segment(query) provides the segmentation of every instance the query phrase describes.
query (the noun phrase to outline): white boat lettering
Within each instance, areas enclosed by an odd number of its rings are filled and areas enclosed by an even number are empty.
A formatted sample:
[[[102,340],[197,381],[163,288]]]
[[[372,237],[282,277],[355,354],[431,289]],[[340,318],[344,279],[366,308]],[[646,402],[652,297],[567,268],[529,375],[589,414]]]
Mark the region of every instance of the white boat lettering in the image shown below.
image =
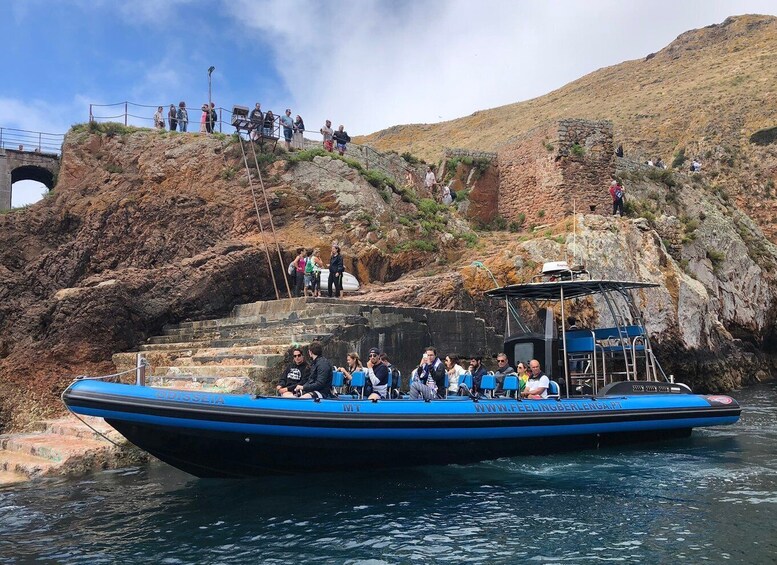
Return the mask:
[[[622,409],[621,403],[616,401],[606,402],[565,403],[545,401],[525,401],[518,403],[507,403],[503,404],[483,403],[479,403],[475,404],[475,411],[481,413],[495,413],[499,412],[503,413],[548,412],[585,412],[618,410]]]
[[[156,394],[157,399],[180,402],[189,402],[211,404],[225,404],[224,398],[220,395],[203,393],[180,391],[173,391],[159,390]]]

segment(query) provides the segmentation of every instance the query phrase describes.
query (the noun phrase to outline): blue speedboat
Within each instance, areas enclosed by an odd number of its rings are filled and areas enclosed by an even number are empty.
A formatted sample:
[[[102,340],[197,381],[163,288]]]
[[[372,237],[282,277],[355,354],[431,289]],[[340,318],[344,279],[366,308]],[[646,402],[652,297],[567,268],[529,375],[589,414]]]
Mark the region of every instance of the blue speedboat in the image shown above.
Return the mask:
[[[199,477],[240,477],[273,474],[474,462],[508,456],[583,448],[615,443],[688,436],[695,427],[735,424],[741,414],[738,402],[726,395],[696,395],[687,387],[664,377],[629,291],[655,285],[645,283],[588,279],[586,273],[560,269],[535,282],[495,289],[487,294],[506,302],[507,317],[505,351],[511,361],[541,359],[551,383],[547,400],[522,399],[516,389],[517,379],[506,379],[506,396],[494,397],[486,385],[482,394],[455,396],[431,401],[400,399],[373,401],[347,395],[318,401],[163,389],[83,378],[76,381],[63,392],[64,403],[76,414],[102,417],[134,444],[167,463]],[[565,328],[565,303],[593,296],[600,297],[609,313],[607,326],[587,329]],[[627,304],[621,311],[616,298]]]

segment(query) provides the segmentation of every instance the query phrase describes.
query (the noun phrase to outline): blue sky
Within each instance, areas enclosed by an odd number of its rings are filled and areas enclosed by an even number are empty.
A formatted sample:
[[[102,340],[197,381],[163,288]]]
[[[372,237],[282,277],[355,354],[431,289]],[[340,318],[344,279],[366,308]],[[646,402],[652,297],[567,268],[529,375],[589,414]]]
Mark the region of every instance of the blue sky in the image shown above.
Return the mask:
[[[722,22],[727,16],[748,13],[777,14],[775,0],[586,0],[508,1],[486,0],[341,0],[334,2],[299,0],[136,0],[130,3],[111,0],[0,0],[0,32],[4,40],[4,70],[0,88],[0,127],[62,133],[75,123],[88,121],[89,105],[122,102],[167,106],[182,100],[195,109],[208,99],[207,67],[216,66],[212,79],[213,100],[221,107],[259,103],[277,112],[288,107],[304,117],[308,130],[317,131],[325,119],[344,125],[351,135],[368,133],[396,124],[440,122],[480,110],[537,97],[599,68],[642,57],[660,49],[684,31]],[[40,189],[26,197],[26,182],[14,187],[14,207],[39,198]],[[96,115],[120,114],[124,109],[95,109]],[[137,108],[132,112],[150,119],[154,110]],[[134,118],[136,126],[151,123]]]

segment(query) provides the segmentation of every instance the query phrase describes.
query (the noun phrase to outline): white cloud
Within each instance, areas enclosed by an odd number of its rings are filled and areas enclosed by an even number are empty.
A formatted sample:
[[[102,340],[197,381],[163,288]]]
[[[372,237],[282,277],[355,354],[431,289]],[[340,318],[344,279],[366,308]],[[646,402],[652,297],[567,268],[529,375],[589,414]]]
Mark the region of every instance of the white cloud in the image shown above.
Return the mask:
[[[727,16],[750,12],[767,13],[776,11],[772,1],[704,2],[697,0],[681,3],[667,0],[578,2],[570,0],[538,2],[469,1],[465,0],[401,2],[370,1],[325,3],[304,1],[242,0],[224,5],[238,23],[247,27],[246,38],[258,33],[274,45],[274,60],[285,85],[271,100],[263,101],[263,106],[280,109],[288,106],[304,115],[309,129],[317,130],[325,117],[344,124],[351,134],[366,133],[396,124],[449,120],[478,110],[537,97],[603,66],[609,66],[659,50],[684,31],[722,21]]]

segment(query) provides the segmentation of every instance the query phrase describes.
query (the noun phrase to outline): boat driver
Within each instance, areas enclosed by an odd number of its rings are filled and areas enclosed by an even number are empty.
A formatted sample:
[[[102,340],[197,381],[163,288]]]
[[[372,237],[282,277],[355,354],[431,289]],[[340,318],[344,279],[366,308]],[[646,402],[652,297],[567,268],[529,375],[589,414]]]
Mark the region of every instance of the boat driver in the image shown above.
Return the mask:
[[[530,375],[525,387],[521,392],[521,396],[533,399],[547,398],[547,392],[549,385],[549,378],[542,372],[540,363],[537,359],[532,359],[529,364],[530,371]]]

